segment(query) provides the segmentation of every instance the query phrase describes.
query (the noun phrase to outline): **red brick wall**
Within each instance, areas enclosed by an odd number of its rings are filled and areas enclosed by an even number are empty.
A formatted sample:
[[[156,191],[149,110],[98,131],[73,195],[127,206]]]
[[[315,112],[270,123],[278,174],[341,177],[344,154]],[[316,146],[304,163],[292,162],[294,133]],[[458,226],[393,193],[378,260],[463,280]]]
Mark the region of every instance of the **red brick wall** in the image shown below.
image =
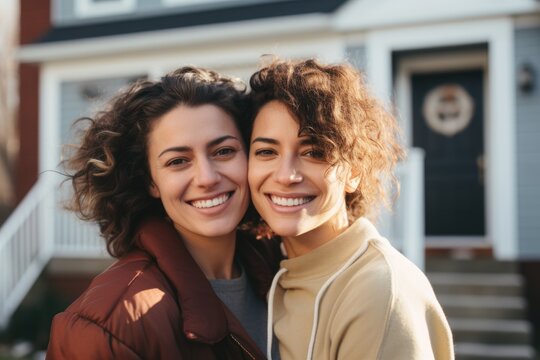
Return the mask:
[[[18,129],[20,144],[20,149],[15,171],[15,190],[17,202],[21,200],[31,188],[37,179],[38,175],[38,163],[39,155],[38,151],[39,117],[39,64],[19,64],[19,98],[18,121]],[[37,41],[51,28],[51,0],[20,0],[20,28],[19,41],[21,45],[29,44]]]
[[[39,106],[39,66],[31,64],[20,64],[19,69],[19,94],[18,127],[20,144],[18,160],[16,161],[15,182],[15,189],[17,202],[21,201],[36,181],[38,176],[38,162]]]
[[[50,29],[51,25],[51,0],[20,0],[20,34],[19,38],[20,44],[28,44],[36,41]]]

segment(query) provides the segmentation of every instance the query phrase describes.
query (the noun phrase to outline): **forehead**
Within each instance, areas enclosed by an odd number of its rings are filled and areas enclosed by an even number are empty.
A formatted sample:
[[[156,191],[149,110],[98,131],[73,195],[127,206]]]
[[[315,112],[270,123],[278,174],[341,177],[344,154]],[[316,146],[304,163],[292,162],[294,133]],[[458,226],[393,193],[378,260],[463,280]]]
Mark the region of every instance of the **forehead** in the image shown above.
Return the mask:
[[[209,141],[221,136],[228,135],[234,136],[240,140],[240,134],[232,117],[222,109],[217,106],[209,104],[193,107],[184,105],[180,105],[170,111],[154,121],[153,125],[150,130],[148,139],[150,147],[165,147],[170,145],[181,146],[195,146],[200,143],[205,144]]]
[[[285,136],[297,138],[299,130],[299,123],[297,119],[285,104],[277,100],[273,100],[264,105],[259,111],[255,119],[253,129],[253,134],[263,134],[268,137],[271,134],[275,136]]]

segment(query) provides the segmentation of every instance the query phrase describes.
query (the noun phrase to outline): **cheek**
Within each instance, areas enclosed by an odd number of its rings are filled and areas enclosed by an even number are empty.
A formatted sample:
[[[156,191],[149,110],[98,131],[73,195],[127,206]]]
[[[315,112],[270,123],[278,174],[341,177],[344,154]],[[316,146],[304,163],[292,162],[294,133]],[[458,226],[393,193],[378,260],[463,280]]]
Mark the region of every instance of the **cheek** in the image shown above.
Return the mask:
[[[191,175],[186,173],[176,172],[164,172],[154,180],[156,185],[160,190],[162,197],[166,196],[175,198],[182,195],[188,189],[191,182]]]
[[[261,180],[262,176],[261,172],[262,169],[258,166],[251,166],[250,164],[248,171],[248,178],[249,186],[253,189],[255,189],[259,184]]]
[[[346,168],[342,166],[337,166],[327,170],[325,174],[325,181],[326,183],[331,185],[331,186],[339,183],[340,185],[344,185],[346,182],[349,176],[349,170]]]
[[[229,172],[236,182],[240,184],[246,184],[247,186],[248,168],[248,164],[246,156],[241,158],[238,158],[234,163],[229,170]]]

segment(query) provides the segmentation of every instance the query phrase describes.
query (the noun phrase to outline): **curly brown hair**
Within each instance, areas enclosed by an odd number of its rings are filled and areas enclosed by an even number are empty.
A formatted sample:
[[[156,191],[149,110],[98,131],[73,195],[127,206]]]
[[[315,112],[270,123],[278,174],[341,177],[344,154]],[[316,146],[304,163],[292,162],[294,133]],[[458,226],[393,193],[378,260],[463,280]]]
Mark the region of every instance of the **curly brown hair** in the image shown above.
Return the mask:
[[[398,185],[394,172],[395,164],[404,157],[404,150],[400,142],[399,129],[395,118],[370,92],[361,73],[349,64],[324,64],[315,59],[290,61],[274,58],[272,62],[263,67],[252,75],[250,81],[251,91],[250,95],[254,109],[251,125],[259,110],[270,101],[276,100],[285,104],[299,124],[299,136],[310,136],[330,164],[345,163],[351,167],[353,173],[360,175],[360,184],[354,193],[347,194],[346,201],[349,218],[352,221],[361,216],[376,217],[381,204],[389,205],[388,184]]]
[[[247,97],[245,84],[239,80],[224,76],[214,71],[195,67],[183,67],[168,74],[157,81],[141,80],[120,93],[110,101],[105,110],[98,113],[92,118],[82,118],[77,121],[89,121],[88,126],[82,131],[80,145],[74,146],[74,150],[70,157],[63,161],[75,193],[66,208],[77,212],[80,219],[97,222],[102,236],[106,242],[108,252],[115,257],[120,257],[130,251],[135,245],[134,233],[141,220],[148,215],[166,215],[160,200],[151,197],[148,191],[151,181],[147,157],[147,138],[152,128],[154,121],[179,105],[196,106],[207,104],[212,104],[222,109],[234,119],[238,128],[246,141],[245,125],[249,112],[249,102]]]

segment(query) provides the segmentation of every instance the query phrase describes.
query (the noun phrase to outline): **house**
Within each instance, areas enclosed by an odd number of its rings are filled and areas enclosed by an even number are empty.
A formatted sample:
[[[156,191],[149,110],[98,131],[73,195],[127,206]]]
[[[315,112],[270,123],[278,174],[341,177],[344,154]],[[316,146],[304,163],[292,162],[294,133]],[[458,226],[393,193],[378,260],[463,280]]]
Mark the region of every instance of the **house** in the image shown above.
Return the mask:
[[[290,0],[21,0],[21,24],[19,56],[19,114],[20,152],[15,193],[21,203],[0,231],[0,320],[4,325],[44,268],[52,260],[101,259],[105,256],[94,226],[74,225],[77,220],[55,205],[66,192],[57,186],[62,177],[54,175],[61,157],[62,145],[73,141],[73,119],[88,114],[119,88],[139,78],[155,78],[185,63],[205,66],[247,79],[256,68],[262,54],[275,54],[289,58],[318,57],[326,61],[349,61],[364,71],[373,90],[396,109],[412,157],[399,171],[404,184],[397,212],[386,217],[383,227],[390,238],[422,267],[424,256],[454,249],[488,254],[495,259],[519,262],[526,280],[537,285],[540,266],[540,98],[540,1],[532,0]],[[532,301],[540,301],[540,294],[532,292]],[[535,312],[536,321],[540,324],[540,309]]]

